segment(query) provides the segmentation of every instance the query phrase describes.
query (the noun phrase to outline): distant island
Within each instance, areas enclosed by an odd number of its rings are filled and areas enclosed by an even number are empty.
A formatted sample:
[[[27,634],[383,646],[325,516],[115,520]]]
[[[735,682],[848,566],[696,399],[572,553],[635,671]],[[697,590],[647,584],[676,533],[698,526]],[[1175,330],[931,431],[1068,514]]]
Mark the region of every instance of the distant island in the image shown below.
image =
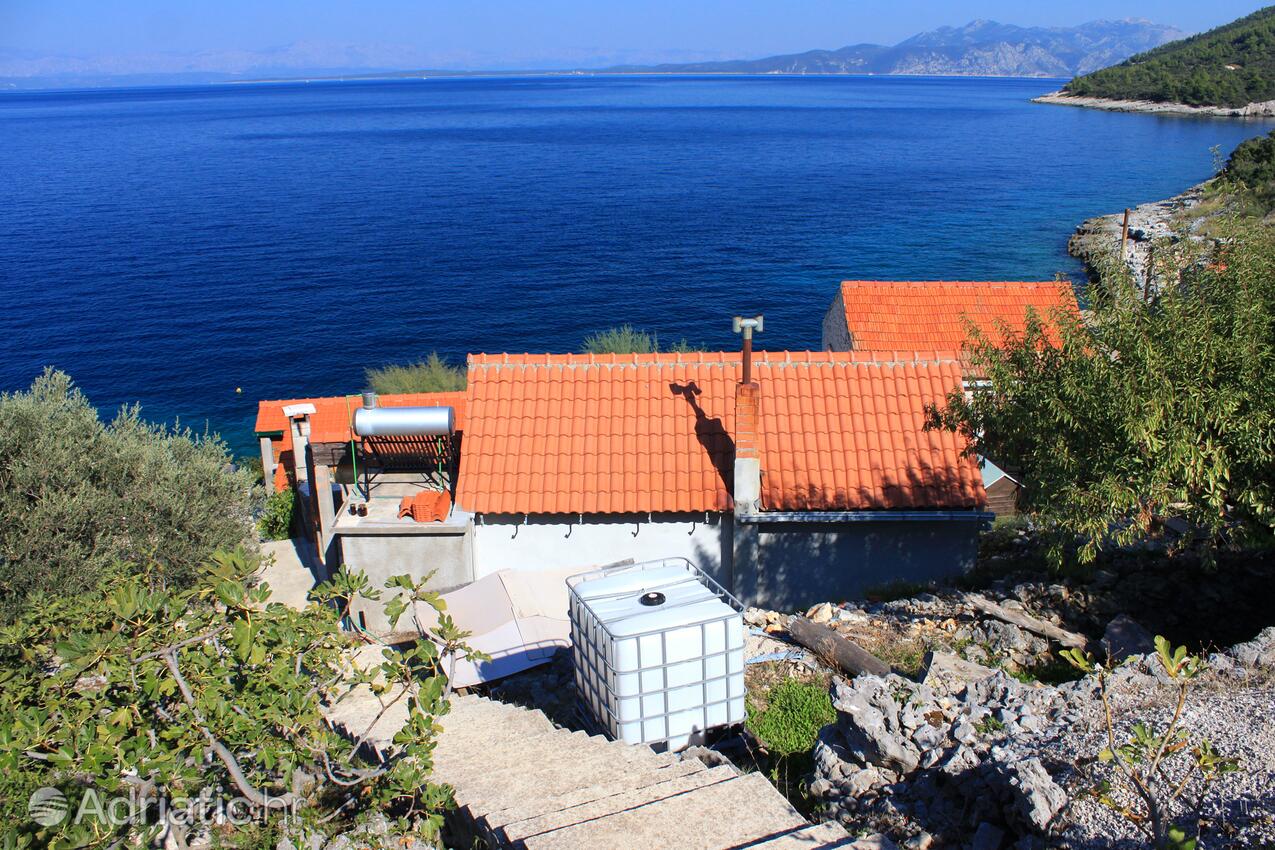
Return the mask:
[[[831,50],[814,50],[765,58],[648,65],[473,70],[413,68],[400,56],[401,65],[387,65],[394,58],[372,54],[355,46],[328,49],[302,44],[261,52],[241,51],[231,55],[207,53],[196,56],[162,55],[107,62],[82,59],[15,57],[0,49],[0,89],[60,88],[147,85],[485,76],[609,74],[669,74],[916,75],[1062,78],[1089,73],[1184,36],[1183,31],[1144,20],[1095,21],[1072,27],[1023,27],[978,19],[960,27],[945,26],[910,37],[894,45],[858,44]]]
[[[1233,116],[1275,116],[1275,5],[1207,32],[1147,50],[1113,66],[1076,77],[1061,90],[1036,99],[1040,102],[1124,111],[1169,112]]]
[[[759,59],[617,67],[604,70],[617,73],[793,74],[864,74],[965,76],[1064,77],[1087,73],[1185,35],[1177,29],[1143,20],[1095,21],[1072,27],[1023,27],[978,19],[962,27],[943,27],[913,36],[893,46],[860,44],[833,50],[817,50]]]

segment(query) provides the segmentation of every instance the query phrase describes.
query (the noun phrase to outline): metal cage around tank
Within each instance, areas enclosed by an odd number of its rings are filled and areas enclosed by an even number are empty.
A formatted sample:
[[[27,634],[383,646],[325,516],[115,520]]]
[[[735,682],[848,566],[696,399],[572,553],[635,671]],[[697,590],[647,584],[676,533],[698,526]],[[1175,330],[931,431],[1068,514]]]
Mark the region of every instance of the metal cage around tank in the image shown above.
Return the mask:
[[[742,604],[706,573],[686,558],[676,557],[603,568],[572,576],[568,580],[573,643],[572,654],[574,674],[583,714],[613,738],[621,738],[621,727],[635,722],[642,731],[641,743],[666,749],[672,740],[688,736],[671,729],[670,718],[698,710],[705,721],[694,732],[703,732],[744,722],[744,708]],[[583,599],[577,589],[589,581],[628,572],[643,572],[675,566],[684,567],[686,575],[698,581],[715,599],[725,604],[727,610],[719,615],[675,628],[661,627],[617,635],[613,625],[642,615],[642,611],[607,623],[593,613],[591,622],[605,634],[608,653],[582,652],[577,640],[584,626],[579,615],[582,609],[592,612],[591,603],[633,595],[632,589]],[[671,708],[669,694],[695,685],[669,685],[669,669],[699,661],[700,701],[690,708]],[[669,661],[668,632],[698,627],[701,651],[697,658]],[[618,669],[610,651],[621,641],[634,641],[638,661],[634,670]],[[642,652],[643,639],[658,635],[660,640],[659,663],[647,664]],[[621,675],[638,675],[639,688],[636,693],[620,695],[612,685]],[[707,652],[709,630],[720,624],[724,637],[721,651]],[[620,701],[637,700],[638,717],[621,717],[617,711]],[[644,595],[684,583],[684,578],[641,586]],[[740,645],[731,647],[727,623],[735,618],[740,621]],[[661,679],[659,687],[648,689],[642,684],[645,674],[656,672]],[[722,707],[725,722],[709,723],[710,709]],[[710,601],[700,597],[662,609],[666,611]],[[661,711],[647,712],[647,704],[650,697],[659,697]],[[721,683],[723,696],[710,700],[709,689],[716,683]],[[662,734],[647,736],[648,723],[658,722]],[[721,674],[710,674],[709,664],[720,657]],[[732,715],[732,703],[739,704],[739,710]],[[739,693],[731,692],[734,679]]]

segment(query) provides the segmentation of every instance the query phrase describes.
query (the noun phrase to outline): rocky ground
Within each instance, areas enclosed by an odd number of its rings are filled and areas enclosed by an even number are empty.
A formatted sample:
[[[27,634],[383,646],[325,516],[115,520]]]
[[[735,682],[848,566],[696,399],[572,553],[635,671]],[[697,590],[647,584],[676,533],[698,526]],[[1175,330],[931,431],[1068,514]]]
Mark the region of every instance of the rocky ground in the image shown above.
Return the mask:
[[[1057,686],[1021,682],[1000,670],[948,663],[940,656],[929,673],[919,682],[895,674],[836,679],[832,692],[839,721],[823,730],[815,750],[816,775],[810,790],[825,802],[825,814],[855,829],[883,833],[905,848],[959,847],[979,849],[1145,847],[1138,829],[1087,794],[1100,780],[1115,779],[1112,768],[1094,759],[1106,745],[1106,729],[1095,676]],[[1210,658],[1213,668],[1191,698],[1183,720],[1195,743],[1206,737],[1220,753],[1240,758],[1241,770],[1218,780],[1196,815],[1184,804],[1172,810],[1185,824],[1198,817],[1202,848],[1275,847],[1275,627],[1250,644]],[[1134,722],[1166,723],[1176,691],[1162,682],[1154,656],[1145,654],[1121,666],[1109,677],[1117,735],[1127,735]],[[1175,778],[1190,757],[1184,752],[1175,756],[1168,768]],[[1188,798],[1200,790],[1188,785]]]

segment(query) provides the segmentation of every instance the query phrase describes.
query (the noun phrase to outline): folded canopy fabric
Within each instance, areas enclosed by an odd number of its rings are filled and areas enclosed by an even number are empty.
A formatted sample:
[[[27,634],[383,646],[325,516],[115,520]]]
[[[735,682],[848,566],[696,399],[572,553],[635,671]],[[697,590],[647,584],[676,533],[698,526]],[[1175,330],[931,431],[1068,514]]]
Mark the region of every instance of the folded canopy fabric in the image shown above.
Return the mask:
[[[498,572],[444,595],[446,610],[460,629],[472,632],[466,643],[491,657],[490,661],[478,662],[458,658],[451,679],[453,687],[468,687],[514,674],[549,661],[557,649],[571,646],[566,579],[581,570],[575,568],[563,570],[524,572],[509,570]],[[438,615],[432,607],[417,602],[415,613],[423,627],[427,629],[436,623]]]

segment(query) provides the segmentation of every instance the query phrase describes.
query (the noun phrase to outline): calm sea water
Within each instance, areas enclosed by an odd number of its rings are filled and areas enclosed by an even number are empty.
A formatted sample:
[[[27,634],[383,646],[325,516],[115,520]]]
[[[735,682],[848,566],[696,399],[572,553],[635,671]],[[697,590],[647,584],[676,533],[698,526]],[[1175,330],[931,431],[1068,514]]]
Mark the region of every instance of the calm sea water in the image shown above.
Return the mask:
[[[1044,279],[1080,270],[1064,253],[1067,236],[1086,217],[1173,194],[1211,174],[1213,145],[1225,149],[1269,128],[1259,123],[1114,114],[1029,104],[1030,97],[1057,87],[1048,81],[899,78],[557,78],[442,80],[3,94],[0,112],[0,389],[22,389],[46,363],[68,370],[103,410],[138,400],[149,417],[219,430],[238,450],[249,450],[256,399],[358,391],[366,367],[437,352],[459,359],[468,351],[570,351],[587,332],[624,322],[715,347],[732,347],[731,314],[765,312],[764,348],[818,347],[821,317],[842,278]]]

